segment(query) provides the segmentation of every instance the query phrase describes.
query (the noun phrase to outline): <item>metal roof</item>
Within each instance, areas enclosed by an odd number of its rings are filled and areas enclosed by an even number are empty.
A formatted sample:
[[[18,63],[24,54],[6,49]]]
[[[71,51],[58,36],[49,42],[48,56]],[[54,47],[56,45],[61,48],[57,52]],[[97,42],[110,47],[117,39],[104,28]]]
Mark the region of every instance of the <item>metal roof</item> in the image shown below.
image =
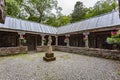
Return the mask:
[[[41,33],[56,34],[61,34],[75,32],[89,30],[93,29],[97,29],[102,28],[115,26],[120,25],[119,13],[118,11],[114,11],[112,12],[98,16],[85,20],[78,22],[68,25],[57,28],[51,26],[45,25],[42,24],[29,21],[27,21],[19,19],[8,17],[6,17],[5,24],[0,24],[0,28],[10,29],[19,30],[28,31]]]
[[[6,17],[5,24],[4,25],[2,24],[1,23],[0,28],[4,28],[18,30],[28,31],[42,33],[55,34],[57,33],[57,28],[50,26],[44,25],[42,24],[29,21],[27,21],[19,19],[8,17]]]
[[[56,30],[58,30],[57,33],[57,34],[61,34],[75,32],[87,30],[96,29],[108,27],[119,25],[120,25],[119,12],[118,11],[114,11],[112,12],[98,16],[85,20],[78,22],[68,25],[60,27]]]

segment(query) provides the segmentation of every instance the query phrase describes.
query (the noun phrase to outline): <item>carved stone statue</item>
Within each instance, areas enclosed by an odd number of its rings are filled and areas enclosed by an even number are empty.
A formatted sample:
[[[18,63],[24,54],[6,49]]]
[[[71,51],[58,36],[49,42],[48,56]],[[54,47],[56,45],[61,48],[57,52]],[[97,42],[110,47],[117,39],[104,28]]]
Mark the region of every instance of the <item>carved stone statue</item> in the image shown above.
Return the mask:
[[[5,0],[0,0],[0,23],[4,23],[6,15],[5,6]]]
[[[51,47],[52,41],[51,36],[49,36],[48,39],[48,48],[47,53],[52,53],[52,45]]]
[[[51,46],[52,43],[52,39],[50,35],[48,38],[48,46]]]

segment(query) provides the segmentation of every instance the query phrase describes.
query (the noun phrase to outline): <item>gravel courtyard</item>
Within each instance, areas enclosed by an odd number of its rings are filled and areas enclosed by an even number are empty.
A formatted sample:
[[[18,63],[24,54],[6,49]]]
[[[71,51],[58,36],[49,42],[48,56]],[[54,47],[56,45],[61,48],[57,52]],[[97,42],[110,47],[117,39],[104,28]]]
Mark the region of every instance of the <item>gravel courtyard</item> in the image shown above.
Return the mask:
[[[6,57],[1,57],[0,60],[0,80],[120,80],[120,61],[109,60],[100,58],[92,57],[91,57],[80,55],[68,53],[55,51],[56,52],[54,52],[57,59],[56,61],[50,62],[46,62],[42,60],[42,58],[44,55],[44,53],[40,53],[24,54],[12,56]]]

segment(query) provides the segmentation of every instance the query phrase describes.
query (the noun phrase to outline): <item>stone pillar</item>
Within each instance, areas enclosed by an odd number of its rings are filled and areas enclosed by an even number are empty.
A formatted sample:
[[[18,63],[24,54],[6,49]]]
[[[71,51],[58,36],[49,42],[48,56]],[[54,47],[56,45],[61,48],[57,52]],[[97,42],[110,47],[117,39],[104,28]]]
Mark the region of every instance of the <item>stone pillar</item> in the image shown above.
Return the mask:
[[[83,35],[84,35],[85,47],[89,48],[89,39],[88,35],[89,37],[89,32],[84,32]]]
[[[42,36],[41,45],[42,46],[44,46],[45,36],[44,34],[40,35]]]
[[[19,36],[20,36],[19,39],[19,46],[22,46],[22,43],[20,39],[22,39],[24,37],[22,36],[26,34],[23,32],[18,32]]]
[[[66,36],[65,34],[67,41],[67,47],[71,46],[70,45],[70,43],[69,39],[70,35],[68,33]]]
[[[58,46],[58,36],[55,36],[56,40],[56,46]]]

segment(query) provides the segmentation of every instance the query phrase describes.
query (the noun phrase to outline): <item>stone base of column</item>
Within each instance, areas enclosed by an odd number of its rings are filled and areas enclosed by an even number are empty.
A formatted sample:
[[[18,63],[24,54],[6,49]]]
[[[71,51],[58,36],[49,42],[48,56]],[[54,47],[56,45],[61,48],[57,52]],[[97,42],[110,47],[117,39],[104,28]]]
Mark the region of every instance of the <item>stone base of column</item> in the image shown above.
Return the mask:
[[[43,56],[43,60],[49,62],[49,61],[53,61],[56,60],[56,57],[54,57],[54,53],[47,53],[46,53],[44,58]]]

